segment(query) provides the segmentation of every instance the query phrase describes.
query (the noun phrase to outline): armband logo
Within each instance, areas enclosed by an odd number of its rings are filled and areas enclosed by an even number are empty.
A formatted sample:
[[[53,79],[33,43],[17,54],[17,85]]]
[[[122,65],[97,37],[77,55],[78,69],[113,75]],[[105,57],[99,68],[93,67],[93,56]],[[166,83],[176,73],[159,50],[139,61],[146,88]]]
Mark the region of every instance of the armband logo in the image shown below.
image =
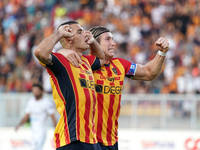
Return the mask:
[[[132,64],[130,68],[133,69],[135,69],[135,65]]]
[[[126,75],[134,75],[136,70],[136,64],[131,64],[130,68]]]

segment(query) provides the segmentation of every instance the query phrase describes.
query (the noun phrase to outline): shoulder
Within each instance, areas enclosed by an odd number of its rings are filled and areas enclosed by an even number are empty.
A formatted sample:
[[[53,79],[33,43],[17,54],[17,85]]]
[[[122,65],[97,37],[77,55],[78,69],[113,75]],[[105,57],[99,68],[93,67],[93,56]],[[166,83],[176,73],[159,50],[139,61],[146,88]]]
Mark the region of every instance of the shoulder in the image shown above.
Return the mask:
[[[63,58],[67,60],[62,54],[58,53],[51,52],[53,53],[51,53],[52,55],[53,56],[59,59],[63,59]]]
[[[44,97],[43,96],[42,101],[46,103],[51,103],[51,100],[46,97]]]
[[[69,64],[69,62],[62,54],[58,53],[54,53],[52,52],[51,54],[52,58],[52,62],[49,66],[48,64],[47,67],[51,68],[51,67],[56,65],[56,69],[58,67],[64,66],[64,64]]]
[[[35,103],[36,100],[35,97],[32,97],[28,99],[27,104],[28,105],[33,105],[31,104]]]
[[[110,59],[112,61],[116,60],[123,61],[127,61],[125,59],[121,58],[114,58]]]
[[[82,55],[83,58],[90,60],[91,59],[95,59],[96,57],[92,55]]]
[[[93,65],[96,66],[97,64],[98,68],[99,69],[100,65],[100,60],[96,57],[92,55],[82,55],[81,59],[83,60],[87,60],[92,67]],[[95,66],[94,68],[96,68]],[[98,65],[99,65],[99,66],[98,66]]]

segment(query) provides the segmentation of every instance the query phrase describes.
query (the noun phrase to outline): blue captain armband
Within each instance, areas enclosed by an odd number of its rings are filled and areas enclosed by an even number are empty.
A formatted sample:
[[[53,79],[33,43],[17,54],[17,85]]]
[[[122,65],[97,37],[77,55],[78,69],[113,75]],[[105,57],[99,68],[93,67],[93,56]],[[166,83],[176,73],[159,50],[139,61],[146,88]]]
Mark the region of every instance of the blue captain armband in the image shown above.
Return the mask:
[[[132,62],[129,70],[126,74],[126,77],[130,78],[134,76],[137,68],[137,64],[133,63]]]

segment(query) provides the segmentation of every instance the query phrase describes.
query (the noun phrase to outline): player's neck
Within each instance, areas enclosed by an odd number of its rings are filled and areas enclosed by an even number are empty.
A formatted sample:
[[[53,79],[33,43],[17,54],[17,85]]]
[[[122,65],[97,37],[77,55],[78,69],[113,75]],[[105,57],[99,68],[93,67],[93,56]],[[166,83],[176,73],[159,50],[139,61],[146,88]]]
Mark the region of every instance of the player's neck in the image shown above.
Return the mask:
[[[107,57],[105,56],[106,64],[108,61],[109,63],[111,58],[109,57]]]
[[[106,65],[110,63],[110,60],[106,60],[105,65],[106,63]]]
[[[68,46],[68,47],[65,48],[71,50],[72,50],[76,52],[79,56],[80,58],[82,55],[83,51],[84,51],[86,50],[76,48],[72,46]]]

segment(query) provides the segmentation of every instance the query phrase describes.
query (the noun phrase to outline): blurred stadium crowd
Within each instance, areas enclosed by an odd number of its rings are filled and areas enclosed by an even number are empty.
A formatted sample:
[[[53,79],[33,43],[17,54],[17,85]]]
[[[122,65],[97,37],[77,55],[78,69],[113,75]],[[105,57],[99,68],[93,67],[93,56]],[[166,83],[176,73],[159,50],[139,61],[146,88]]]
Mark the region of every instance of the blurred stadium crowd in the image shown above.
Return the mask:
[[[117,44],[116,49],[116,57],[120,57],[136,63],[145,64],[153,58],[157,52],[154,42],[161,36],[166,37],[170,44],[170,49],[167,55],[164,67],[160,75],[153,82],[135,81],[125,80],[124,89],[123,93],[200,93],[200,15],[200,0],[107,0],[1,0],[0,5],[0,92],[30,92],[33,83],[40,81],[43,83],[46,92],[51,93],[51,87],[49,81],[49,77],[46,72],[45,68],[40,65],[34,56],[33,52],[38,43],[44,38],[48,37],[62,22],[69,20],[76,20],[86,29],[98,25],[105,26],[110,29]],[[53,51],[57,51],[60,47],[58,43]]]

